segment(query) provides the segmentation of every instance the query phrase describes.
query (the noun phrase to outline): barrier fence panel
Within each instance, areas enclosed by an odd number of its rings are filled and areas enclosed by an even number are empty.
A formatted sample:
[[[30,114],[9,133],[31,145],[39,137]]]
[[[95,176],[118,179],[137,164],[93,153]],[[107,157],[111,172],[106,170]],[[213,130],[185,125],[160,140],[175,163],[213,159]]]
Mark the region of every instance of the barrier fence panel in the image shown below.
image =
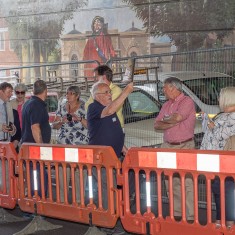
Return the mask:
[[[226,227],[225,218],[225,204],[225,197],[227,193],[225,187],[228,180],[232,180],[234,184],[235,170],[235,152],[229,151],[214,151],[165,149],[147,148],[131,148],[128,152],[122,165],[122,176],[118,176],[118,185],[123,186],[123,200],[120,206],[120,215],[123,226],[127,231],[140,234],[180,235],[185,234],[197,235],[202,234],[212,235],[217,234],[235,234],[235,226],[230,227]],[[211,188],[215,181],[215,177],[220,180],[221,205],[221,227],[217,228],[215,225],[215,210],[213,210],[212,198],[213,196]],[[202,175],[205,177],[206,187],[205,209],[199,209],[199,195],[200,185],[198,182]],[[176,185],[180,182],[180,184],[178,197],[179,203],[176,204]],[[167,195],[163,194],[167,187]],[[165,203],[168,196],[169,204]],[[235,203],[233,198],[233,202],[230,207]],[[190,185],[193,187],[189,190]]]
[[[118,205],[120,192],[118,192],[116,185],[116,175],[120,173],[121,164],[111,147],[101,146],[78,146],[39,144],[23,144],[20,150],[19,157],[19,198],[18,202],[21,210],[42,215],[61,219],[106,227],[114,227],[119,216]]]
[[[17,178],[15,175],[15,167],[17,167],[17,154],[14,147],[12,143],[8,142],[0,142],[0,207],[12,209],[15,208],[18,196],[17,193]]]

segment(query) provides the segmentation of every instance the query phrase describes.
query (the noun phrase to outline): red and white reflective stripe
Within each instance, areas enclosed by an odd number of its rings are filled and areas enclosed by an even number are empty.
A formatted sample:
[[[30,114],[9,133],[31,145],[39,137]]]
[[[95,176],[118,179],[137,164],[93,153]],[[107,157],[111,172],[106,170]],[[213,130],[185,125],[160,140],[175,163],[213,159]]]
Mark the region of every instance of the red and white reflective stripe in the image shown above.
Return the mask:
[[[93,150],[91,149],[68,148],[56,147],[47,147],[33,146],[29,146],[29,159],[43,160],[56,161],[75,162],[89,163],[93,163]]]
[[[197,155],[197,170],[199,171],[216,172],[220,172],[220,156],[218,155],[199,154],[197,154]]]
[[[177,169],[177,166],[176,153],[166,152],[167,153],[162,152],[158,152],[157,155],[157,166],[158,168],[162,168]]]
[[[207,154],[203,153],[203,154],[199,153],[191,152],[193,153],[185,152],[164,152],[138,151],[138,167],[154,167],[168,169],[173,169],[192,170],[197,171],[216,172],[220,172],[235,173],[235,168],[233,167],[235,164],[235,156],[231,154],[232,155],[224,154]],[[137,160],[135,155],[135,162]]]

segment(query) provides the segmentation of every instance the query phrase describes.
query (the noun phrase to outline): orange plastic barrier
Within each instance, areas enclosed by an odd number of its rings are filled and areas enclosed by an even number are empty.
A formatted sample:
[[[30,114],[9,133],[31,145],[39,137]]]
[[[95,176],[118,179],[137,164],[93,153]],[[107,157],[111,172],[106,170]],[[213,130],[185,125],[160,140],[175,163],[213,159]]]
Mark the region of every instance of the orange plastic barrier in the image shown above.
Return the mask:
[[[8,142],[0,142],[0,206],[4,208],[7,208],[12,209],[16,206],[16,202],[18,197],[17,192],[17,178],[15,175],[15,168],[17,164],[16,159],[17,161],[17,154],[14,147],[12,143]]]
[[[120,174],[120,170],[121,164],[117,158],[112,148],[104,146],[85,146],[51,145],[44,144],[40,145],[34,144],[23,144],[20,150],[19,157],[19,198],[18,202],[21,209],[28,212],[32,213],[36,211],[38,214],[61,219],[107,227],[114,227],[119,216],[118,205],[118,200],[120,192],[116,189],[114,173]],[[107,195],[103,195],[102,186],[102,182],[104,182],[104,177],[107,182]],[[93,177],[96,176],[98,182],[96,184]],[[103,206],[107,203],[107,209]],[[95,195],[97,190],[97,198]]]
[[[235,152],[227,151],[212,151],[164,149],[142,148],[131,148],[128,152],[122,165],[122,175],[118,179],[118,185],[123,186],[123,200],[121,205],[120,214],[121,220],[124,227],[127,231],[140,234],[180,235],[184,234],[197,235],[205,234],[210,235],[235,234],[235,226],[229,229],[225,225],[225,199],[224,180],[228,176],[235,178]],[[221,228],[217,229],[212,221],[212,202],[211,181],[216,175],[220,177],[221,184],[220,188],[221,192]],[[206,202],[207,206],[205,218],[206,218],[206,224],[202,224],[199,217],[198,202],[198,175],[204,175],[206,184]],[[194,221],[186,221],[187,214],[186,209],[185,178],[190,173],[193,180],[194,202]],[[180,221],[176,221],[174,215],[173,176],[176,172],[180,175],[181,183],[181,205],[182,217]],[[168,195],[169,201],[169,209],[164,202],[163,192],[165,183],[165,176],[169,176],[169,191]],[[131,196],[133,192],[135,196],[134,203]],[[131,182],[134,182],[134,191],[131,186]]]

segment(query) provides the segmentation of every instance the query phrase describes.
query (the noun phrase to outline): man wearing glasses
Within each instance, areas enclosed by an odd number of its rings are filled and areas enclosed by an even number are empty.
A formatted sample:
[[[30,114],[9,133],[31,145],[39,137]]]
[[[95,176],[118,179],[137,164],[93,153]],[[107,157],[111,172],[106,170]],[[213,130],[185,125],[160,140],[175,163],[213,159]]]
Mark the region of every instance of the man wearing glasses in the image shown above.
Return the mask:
[[[194,131],[196,118],[196,114],[194,102],[189,96],[185,96],[182,89],[182,82],[178,78],[172,77],[168,77],[164,82],[163,90],[166,97],[168,101],[164,103],[161,110],[159,114],[156,118],[154,125],[155,130],[164,130],[164,142],[161,146],[161,148],[186,149],[195,149],[194,136]],[[186,217],[188,222],[192,223],[194,219],[194,188],[193,180],[191,175],[187,174],[185,178],[186,207],[187,212]],[[174,207],[174,215],[176,220],[182,220],[181,193],[181,181],[179,173],[174,174],[173,181]],[[166,188],[169,193],[169,187],[168,178],[166,175]]]
[[[124,134],[119,120],[116,113],[127,97],[133,90],[133,83],[129,83],[119,96],[114,100],[112,100],[111,89],[107,84],[102,82],[98,82],[93,85],[91,90],[91,94],[94,100],[94,102],[90,104],[88,108],[87,119],[89,138],[90,136],[89,143],[91,145],[99,145],[112,146],[118,158],[120,158],[121,154],[124,144]],[[102,203],[103,207],[106,210],[108,206],[107,195],[107,180],[105,171],[102,167],[101,172]],[[93,185],[97,185],[98,179],[96,170],[92,170],[92,173],[94,181]],[[122,227],[117,224],[113,231],[121,231],[124,233],[117,233],[119,234],[123,234],[125,233]],[[94,201],[97,201],[98,194],[94,194]],[[115,172],[114,177],[115,179]]]
[[[118,86],[112,83],[113,75],[112,69],[108,67],[110,66],[105,65],[101,65],[97,67],[94,70],[95,75],[98,82],[102,82],[106,83],[109,87],[111,91],[111,95],[113,101],[114,100],[122,93],[122,89]],[[124,128],[124,119],[122,111],[122,104],[117,110],[116,112],[122,128]],[[85,109],[88,110],[88,106],[94,101],[91,95],[90,97],[86,103],[85,105]]]
[[[103,145],[112,146],[117,156],[120,157],[124,143],[124,134],[119,120],[116,113],[118,109],[122,106],[124,101],[127,97],[133,90],[133,83],[129,83],[120,95],[114,100],[112,100],[111,90],[109,86],[105,83],[100,82],[93,85],[91,90],[91,94],[94,100],[94,102],[89,105],[87,114],[88,128],[89,135],[90,137],[89,144],[96,145]]]

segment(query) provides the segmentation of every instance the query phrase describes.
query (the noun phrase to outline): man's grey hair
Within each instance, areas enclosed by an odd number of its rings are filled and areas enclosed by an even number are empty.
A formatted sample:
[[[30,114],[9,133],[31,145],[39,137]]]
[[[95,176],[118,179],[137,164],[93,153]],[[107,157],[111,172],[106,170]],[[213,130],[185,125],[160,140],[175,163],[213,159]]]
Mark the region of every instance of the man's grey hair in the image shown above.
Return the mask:
[[[173,86],[178,90],[182,92],[182,83],[178,78],[174,77],[170,77],[164,80],[164,84],[169,84]]]
[[[98,92],[100,87],[104,86],[108,86],[106,83],[102,82],[97,82],[93,84],[90,91],[91,93],[92,98],[95,100],[95,97],[97,93]]]
[[[23,83],[19,83],[15,85],[14,90],[17,91],[17,90],[24,91],[26,92],[27,90],[27,86]]]

